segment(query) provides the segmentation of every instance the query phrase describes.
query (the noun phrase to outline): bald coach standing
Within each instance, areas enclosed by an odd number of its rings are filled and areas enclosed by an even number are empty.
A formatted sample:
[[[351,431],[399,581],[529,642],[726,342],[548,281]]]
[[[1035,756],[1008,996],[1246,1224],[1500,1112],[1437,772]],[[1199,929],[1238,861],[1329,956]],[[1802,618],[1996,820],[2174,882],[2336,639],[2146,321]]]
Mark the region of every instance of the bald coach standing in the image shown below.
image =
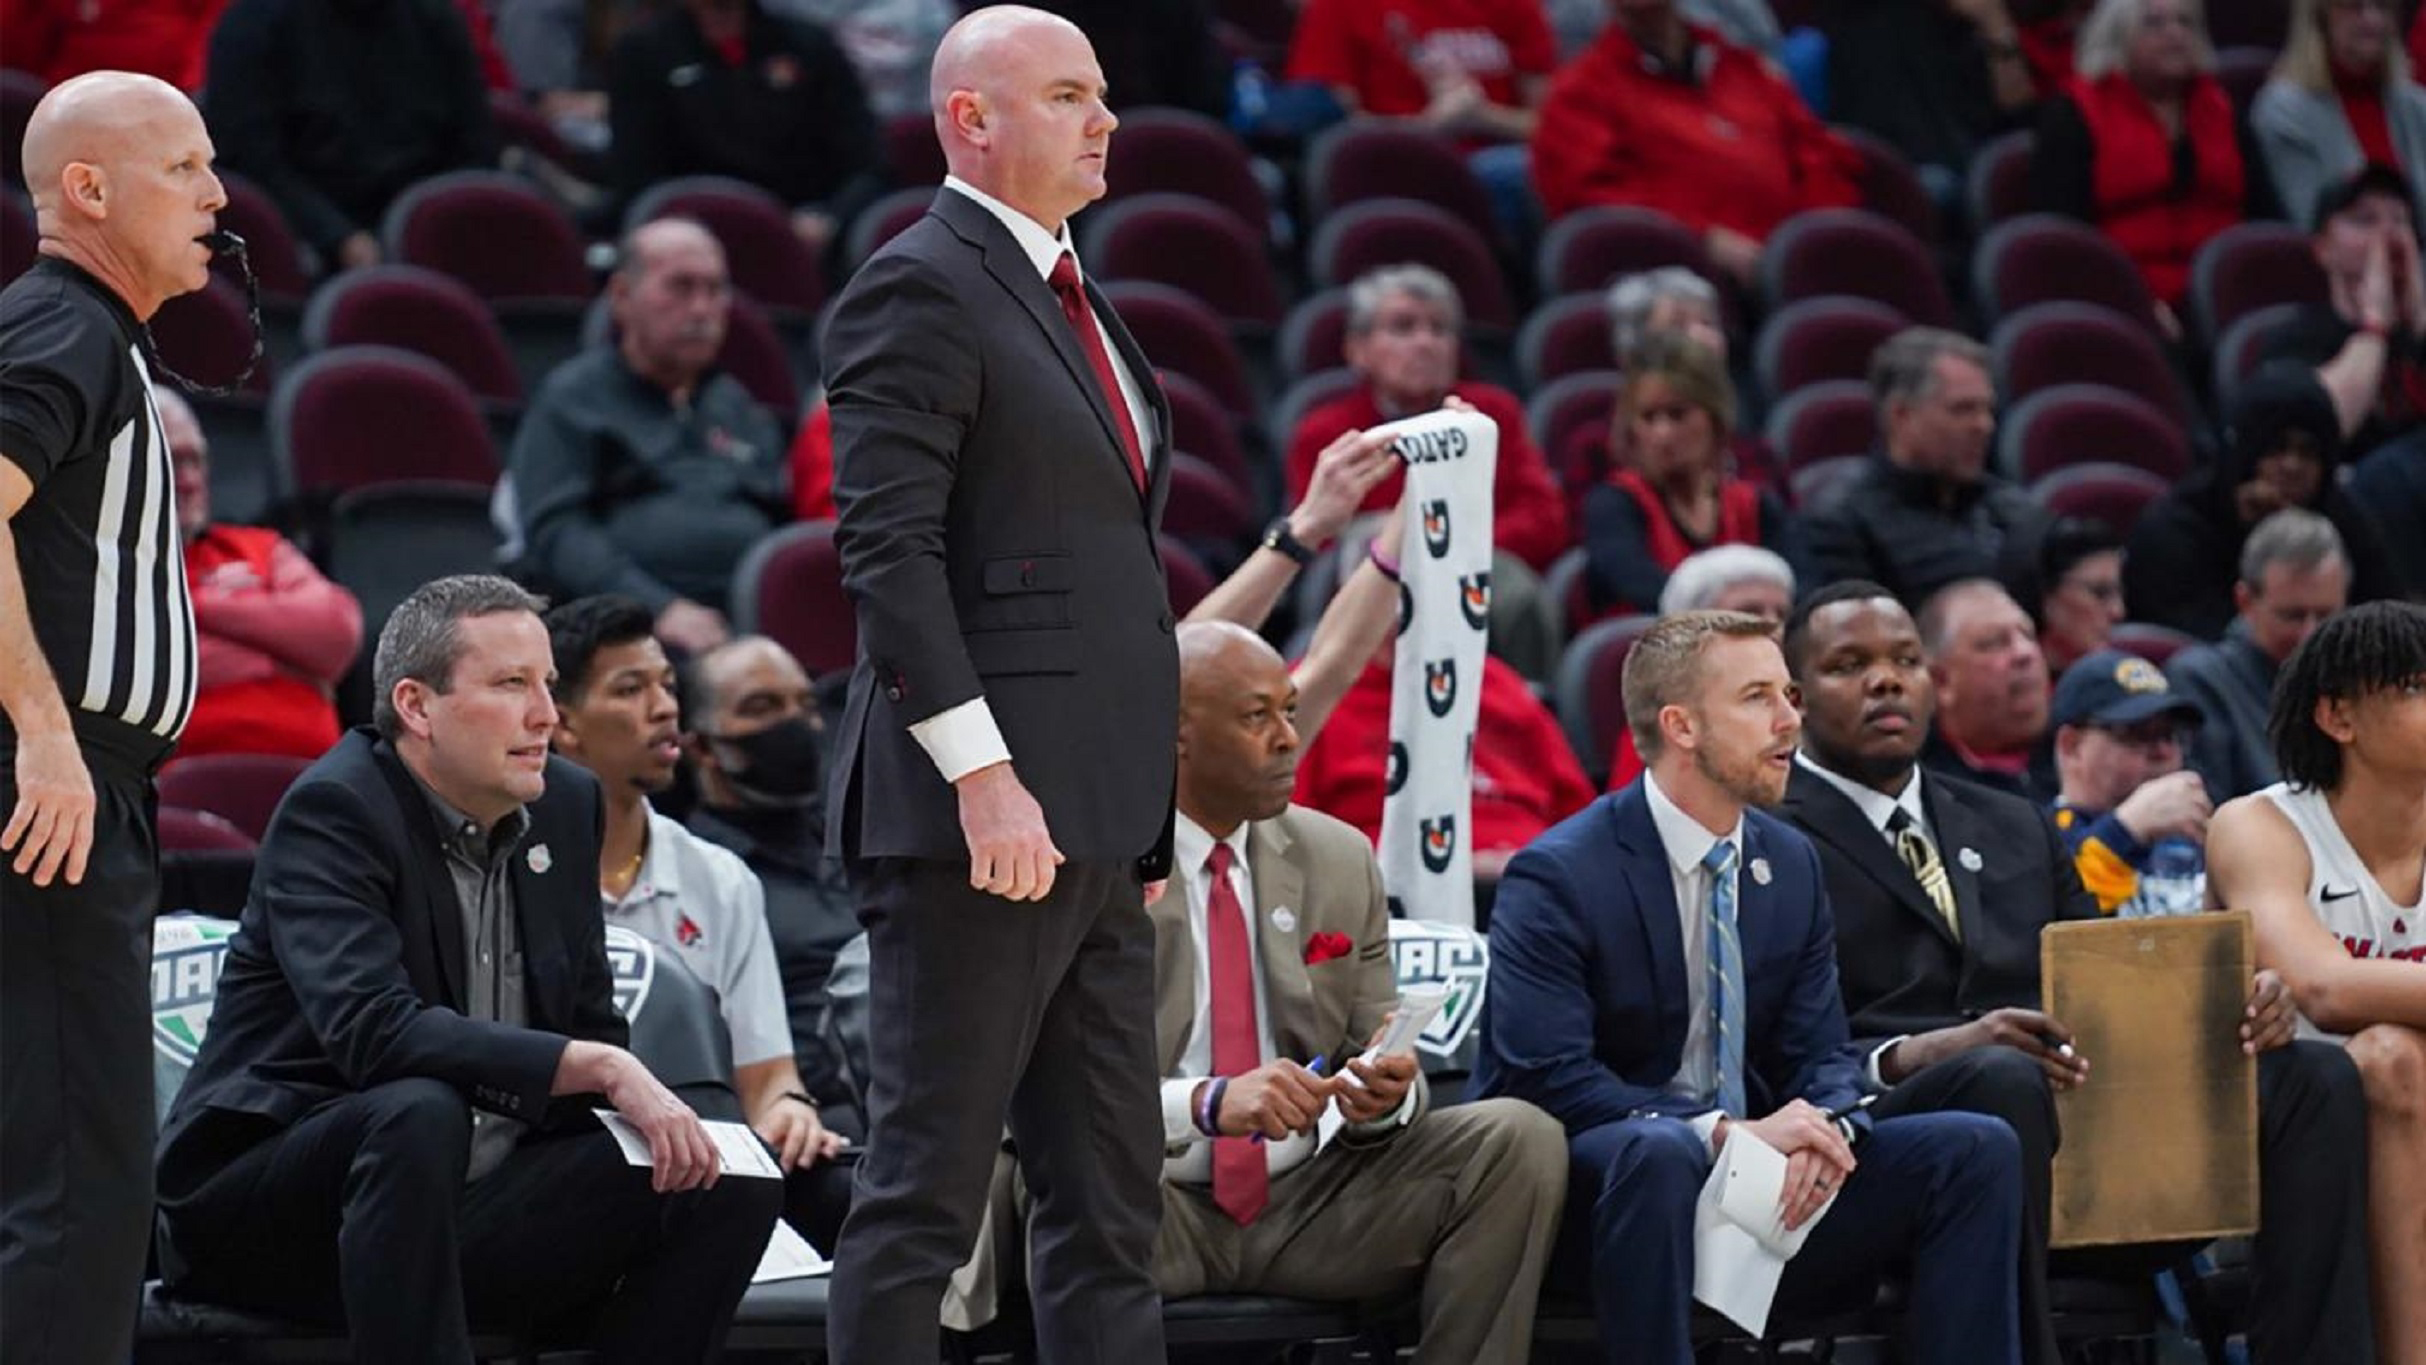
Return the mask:
[[[1113,119],[1098,62],[1079,28],[1031,8],[979,9],[948,32],[934,59],[931,103],[951,174],[927,215],[869,260],[837,301],[823,349],[837,456],[838,550],[859,623],[860,654],[835,742],[828,842],[853,863],[871,950],[870,1142],[837,1251],[828,1336],[837,1365],[933,1360],[945,1279],[971,1252],[1006,1113],[1032,1196],[1030,1286],[1042,1359],[1052,1365],[1125,1365],[1163,1358],[1160,1306],[1151,1274],[1163,1139],[1153,1046],[1153,928],[1142,902],[1169,867],[1178,673],[1172,618],[1153,540],[1166,485],[1167,413],[1142,351],[1082,274],[1070,245],[1069,216],[1100,196]]]
[[[0,1358],[12,1365],[101,1365],[128,1357],[150,1226],[153,1122],[149,1058],[149,929],[158,881],[152,775],[185,725],[195,693],[195,631],[182,566],[171,466],[142,353],[142,326],[167,298],[204,287],[211,250],[200,242],[226,201],[203,120],[183,93],[152,77],[100,71],[62,83],[39,102],[26,129],[23,162],[39,220],[39,259],[0,295],[0,1246]]]

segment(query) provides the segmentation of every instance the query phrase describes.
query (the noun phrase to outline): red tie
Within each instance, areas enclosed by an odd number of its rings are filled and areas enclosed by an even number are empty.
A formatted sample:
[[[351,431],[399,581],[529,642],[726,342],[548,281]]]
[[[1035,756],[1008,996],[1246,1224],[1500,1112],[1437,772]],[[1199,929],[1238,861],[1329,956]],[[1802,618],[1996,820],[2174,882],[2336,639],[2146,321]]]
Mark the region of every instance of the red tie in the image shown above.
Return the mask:
[[[1216,843],[1208,860],[1210,875],[1207,936],[1213,1075],[1233,1078],[1258,1068],[1263,1061],[1257,1026],[1251,950],[1245,917],[1229,876],[1234,856],[1228,843]],[[1246,1137],[1215,1138],[1212,1163],[1214,1202],[1242,1226],[1252,1223],[1267,1206],[1269,1178],[1265,1148]]]
[[[1088,357],[1113,419],[1135,482],[1142,493],[1146,486],[1144,465],[1131,414],[1079,277],[1074,256],[1065,251],[1056,261],[1049,279],[1067,320]]]

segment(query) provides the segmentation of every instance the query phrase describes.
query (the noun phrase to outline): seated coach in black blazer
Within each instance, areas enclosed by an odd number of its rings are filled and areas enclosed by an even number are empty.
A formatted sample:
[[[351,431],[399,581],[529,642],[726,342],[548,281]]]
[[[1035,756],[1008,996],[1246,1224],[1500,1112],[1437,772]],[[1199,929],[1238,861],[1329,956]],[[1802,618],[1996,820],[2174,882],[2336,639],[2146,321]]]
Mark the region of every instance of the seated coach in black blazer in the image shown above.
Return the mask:
[[[1849,579],[1814,594],[1788,619],[1784,649],[1805,707],[1802,744],[1781,810],[1816,845],[1834,914],[1843,1003],[1880,1117],[1955,1110],[2002,1117],[2021,1139],[2024,1187],[2021,1305],[2025,1359],[2047,1365],[2059,1360],[2046,1289],[2052,1158],[2059,1142],[2053,1090],[2097,1083],[2091,1058],[2078,1055],[2062,1022],[2040,1013],[2039,934],[2050,921],[2096,919],[2098,912],[2047,812],[2023,799],[1917,766],[1936,700],[1913,618],[1878,584]],[[2292,1041],[2295,1012],[2273,972],[2259,972],[2239,1041],[2258,1056],[2263,1228],[2257,1239],[2251,1339],[2256,1365],[2372,1360],[2365,1230],[2364,1102],[2355,1069],[2336,1047]],[[2058,1270],[2142,1276],[2193,1248],[2106,1248],[2058,1257]]]
[[[654,1363],[711,1359],[764,1248],[783,1195],[780,1181],[717,1178],[715,1150],[695,1115],[626,1050],[596,906],[602,804],[595,780],[547,752],[554,721],[549,640],[536,599],[502,578],[463,575],[426,584],[391,615],[376,649],[376,728],[351,732],[297,780],[268,827],[239,929],[230,941],[207,1036],[161,1133],[158,1165],[162,1274],[175,1294],[348,1327],[356,1362],[466,1362],[471,1323],[594,1341],[606,1361]],[[591,1109],[611,1106],[649,1138],[654,1170],[630,1166]]]

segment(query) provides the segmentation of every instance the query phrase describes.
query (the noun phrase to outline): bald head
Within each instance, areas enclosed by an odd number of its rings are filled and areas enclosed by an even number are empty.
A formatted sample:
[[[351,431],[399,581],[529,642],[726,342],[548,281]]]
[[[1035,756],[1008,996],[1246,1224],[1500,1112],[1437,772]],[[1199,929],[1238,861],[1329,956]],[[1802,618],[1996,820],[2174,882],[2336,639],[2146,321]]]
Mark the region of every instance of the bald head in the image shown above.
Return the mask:
[[[1261,636],[1232,622],[1204,622],[1181,625],[1177,635],[1181,672],[1181,711],[1178,738],[1179,808],[1206,831],[1223,838],[1243,822],[1274,817],[1286,807],[1294,788],[1299,741],[1295,726],[1296,688],[1284,660]]]
[[[226,196],[211,168],[215,153],[200,114],[183,92],[153,76],[100,70],[73,78],[46,92],[29,118],[22,148],[25,174],[35,202],[43,252],[67,258],[114,291],[143,319],[150,316],[166,298],[201,288],[208,280],[209,251],[196,240],[211,231]]]
[[[650,222],[628,232],[622,244],[622,257],[610,288],[609,307],[620,333],[620,349],[629,367],[670,394],[688,394],[715,361],[725,340],[731,302],[729,269],[720,243],[703,225],[689,219],[668,218]]]
[[[1090,43],[1081,29],[1062,17],[1024,6],[1004,5],[976,10],[952,26],[939,45],[930,73],[930,99],[937,135],[952,174],[1055,232],[1069,215],[1104,194],[1103,172],[1110,134],[1118,124],[1104,103],[1108,88]]]

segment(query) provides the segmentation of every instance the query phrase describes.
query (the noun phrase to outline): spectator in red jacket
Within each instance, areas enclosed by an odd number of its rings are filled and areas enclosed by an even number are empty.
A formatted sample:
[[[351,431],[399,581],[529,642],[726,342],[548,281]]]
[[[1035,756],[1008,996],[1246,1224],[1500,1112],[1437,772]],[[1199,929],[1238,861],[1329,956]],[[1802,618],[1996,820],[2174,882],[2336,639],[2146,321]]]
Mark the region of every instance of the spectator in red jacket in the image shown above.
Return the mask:
[[[1595,795],[1557,720],[1514,668],[1496,658],[1486,658],[1473,759],[1473,872],[1478,881],[1496,881],[1509,858],[1551,826],[1586,805]],[[1300,757],[1295,800],[1350,823],[1378,843],[1384,808],[1394,641],[1386,641],[1330,714],[1327,724]]]
[[[1776,551],[1792,563],[1806,559],[1799,530],[1777,494],[1729,473],[1728,442],[1736,421],[1736,398],[1721,361],[1707,348],[1680,334],[1660,334],[1645,341],[1627,361],[1611,433],[1612,473],[1585,497],[1583,512],[1590,593],[1596,607],[1641,612],[1655,607],[1671,573],[1693,553],[1718,544],[1755,544]]]
[[[0,0],[0,34],[6,34],[6,65],[35,75],[52,85],[94,70],[121,70],[153,75],[191,93],[201,87],[209,34],[229,0]]]
[[[1673,0],[1610,0],[1615,20],[1588,50],[1556,74],[1531,145],[1535,181],[1545,212],[1553,218],[1589,204],[1635,205],[1665,212],[1702,234],[1713,263],[1747,284],[1753,278],[1761,244],[1782,221],[1805,209],[1858,203],[1859,154],[1814,117],[1788,82],[1758,56],[1680,18]]]
[[[1444,131],[1473,140],[1523,140],[1530,136],[1556,59],[1555,44],[1539,0],[1308,0],[1297,22],[1287,66],[1288,79],[1323,83],[1350,112],[1392,117],[1416,117]]]
[[[2249,129],[2213,72],[2215,61],[2196,0],[2101,0],[2081,29],[2073,80],[2042,109],[2030,171],[2037,207],[2094,224],[2132,259],[2161,309],[2159,321],[2175,336],[2181,334],[2177,313],[2188,292],[2192,258],[2206,241],[2245,218],[2277,216],[2273,188]]]
[[[179,523],[185,539],[184,564],[197,627],[199,688],[190,722],[176,752],[182,757],[208,753],[254,753],[316,758],[336,742],[340,730],[330,691],[351,665],[362,640],[362,614],[352,594],[322,576],[298,548],[272,529],[214,524],[210,519],[208,443],[192,410],[171,388],[161,387],[154,395],[172,458]]]

